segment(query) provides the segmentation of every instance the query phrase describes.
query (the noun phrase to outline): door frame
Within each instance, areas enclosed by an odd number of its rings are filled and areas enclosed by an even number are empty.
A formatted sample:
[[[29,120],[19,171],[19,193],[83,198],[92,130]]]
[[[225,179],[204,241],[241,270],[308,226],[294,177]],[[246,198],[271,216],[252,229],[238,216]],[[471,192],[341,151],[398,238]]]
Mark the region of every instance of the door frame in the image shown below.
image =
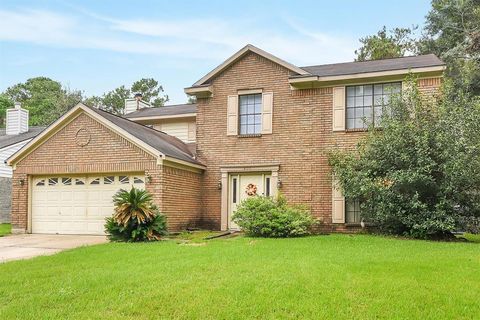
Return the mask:
[[[254,165],[250,164],[241,166],[242,165],[226,165],[220,167],[221,177],[221,230],[224,231],[228,230],[229,226],[228,218],[229,204],[230,178],[229,178],[231,174],[256,173],[260,174],[269,173],[271,176],[271,196],[276,196],[278,191],[278,173],[280,169],[280,164],[276,163],[271,164],[262,164]]]

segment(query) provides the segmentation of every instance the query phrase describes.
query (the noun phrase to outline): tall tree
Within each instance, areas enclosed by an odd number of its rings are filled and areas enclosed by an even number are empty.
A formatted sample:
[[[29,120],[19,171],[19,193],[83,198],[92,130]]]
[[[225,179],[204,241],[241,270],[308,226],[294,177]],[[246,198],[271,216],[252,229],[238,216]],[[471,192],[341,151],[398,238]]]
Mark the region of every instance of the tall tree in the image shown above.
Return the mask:
[[[4,94],[0,94],[0,127],[4,127],[6,123],[6,110],[12,107],[14,103],[14,102],[5,95]]]
[[[81,91],[75,90],[71,90],[68,88],[62,87],[61,83],[46,77],[38,77],[29,79],[24,83],[20,83],[8,88],[3,94],[12,101],[20,102],[24,108],[28,109],[30,114],[30,125],[47,125],[53,122],[77,103],[82,100],[82,95]]]
[[[423,54],[430,53],[434,53],[447,63],[447,76],[453,79],[456,87],[466,87],[468,91],[476,95],[480,95],[480,0],[433,0],[431,9],[426,18],[426,22],[423,35],[418,44],[418,51]]]
[[[403,57],[408,51],[414,51],[415,47],[415,42],[412,36],[412,34],[416,27],[410,28],[395,28],[389,31],[384,27],[375,35],[363,37],[359,40],[363,45],[357,50],[354,51],[357,56],[356,61],[376,60],[381,59]]]
[[[125,100],[126,99],[131,97],[131,91],[123,85],[105,94],[102,99],[101,108],[109,112],[117,114],[124,114]]]
[[[131,93],[142,93],[142,99],[156,107],[163,106],[168,100],[168,95],[163,94],[164,90],[162,86],[156,80],[152,78],[142,78],[142,79],[133,83],[131,89]]]

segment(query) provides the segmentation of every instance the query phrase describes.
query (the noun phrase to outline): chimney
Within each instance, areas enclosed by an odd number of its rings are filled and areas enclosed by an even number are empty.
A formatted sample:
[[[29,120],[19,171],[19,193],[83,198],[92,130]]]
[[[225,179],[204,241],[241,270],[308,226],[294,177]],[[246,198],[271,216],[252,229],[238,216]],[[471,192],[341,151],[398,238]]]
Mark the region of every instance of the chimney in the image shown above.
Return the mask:
[[[124,114],[132,113],[132,112],[145,108],[150,108],[151,106],[150,104],[142,100],[143,97],[141,93],[136,93],[133,99],[125,99],[125,103]]]
[[[29,128],[28,121],[29,123],[29,111],[22,108],[20,102],[15,102],[14,107],[6,110],[6,135],[17,135],[23,133],[28,132]]]

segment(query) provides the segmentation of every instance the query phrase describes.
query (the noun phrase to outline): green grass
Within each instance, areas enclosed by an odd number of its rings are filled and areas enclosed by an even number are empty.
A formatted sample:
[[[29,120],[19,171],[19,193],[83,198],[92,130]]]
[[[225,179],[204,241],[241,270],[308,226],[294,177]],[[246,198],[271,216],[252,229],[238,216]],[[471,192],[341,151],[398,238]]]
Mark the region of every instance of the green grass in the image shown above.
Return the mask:
[[[469,241],[469,242],[480,243],[480,234],[472,234],[466,233],[460,236],[460,237],[465,239]]]
[[[3,223],[5,224],[0,224],[0,237],[2,237],[3,236],[11,233],[11,224],[9,224]]]
[[[477,319],[480,314],[480,245],[473,243],[454,243],[405,240],[364,235],[331,235],[292,239],[256,239],[239,237],[187,244],[174,241],[133,244],[115,243],[75,249],[52,256],[0,264],[0,319],[235,319]]]

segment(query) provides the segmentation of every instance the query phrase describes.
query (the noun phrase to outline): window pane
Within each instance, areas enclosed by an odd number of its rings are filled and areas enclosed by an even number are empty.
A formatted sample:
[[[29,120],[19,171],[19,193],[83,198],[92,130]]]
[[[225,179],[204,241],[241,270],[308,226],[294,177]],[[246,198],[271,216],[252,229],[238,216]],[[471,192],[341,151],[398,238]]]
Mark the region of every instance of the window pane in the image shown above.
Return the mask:
[[[122,184],[128,184],[129,182],[129,177],[127,176],[119,176],[119,182]]]
[[[355,118],[362,118],[364,116],[363,109],[364,108],[356,108],[355,111]]]
[[[247,132],[246,125],[242,124],[240,127],[240,134],[246,134]]]
[[[356,107],[361,106],[363,106],[363,96],[358,97],[358,95],[355,99],[355,105]]]
[[[240,105],[240,109],[239,111],[240,115],[248,113],[247,112],[247,106],[245,105]]]
[[[100,183],[100,178],[97,178],[93,180],[89,183],[92,185],[99,185]]]
[[[254,121],[256,125],[260,125],[261,123],[261,115],[255,115],[255,121]]]
[[[144,183],[143,179],[142,179],[138,177],[134,177],[133,182],[135,184],[140,184]]]
[[[358,119],[359,118],[355,119],[355,128],[364,128],[364,123],[363,119],[360,118]]]
[[[65,185],[71,185],[72,183],[72,179],[70,178],[62,178],[61,181],[62,179],[62,184]]]
[[[76,178],[75,181],[75,185],[84,185],[85,183],[83,180],[83,179]]]
[[[355,94],[356,96],[360,96],[363,95],[363,86],[356,86],[355,89]]]
[[[107,176],[103,178],[104,180],[104,184],[108,185],[109,184],[113,184],[114,182],[114,176]]]
[[[248,125],[256,123],[255,122],[255,116],[253,115],[249,115],[247,119],[247,123]]]
[[[354,106],[355,102],[355,98],[353,97],[348,97],[347,100],[347,106]]]
[[[353,97],[355,94],[355,88],[353,87],[347,87],[347,96],[349,97]]]
[[[261,132],[261,124],[256,124],[255,127],[255,134],[260,134]]]
[[[254,126],[250,125],[248,125],[247,128],[247,134],[253,134],[255,133],[255,129]]]
[[[45,180],[43,179],[39,181],[36,183],[36,186],[45,186]]]
[[[364,95],[372,95],[372,85],[365,85],[364,88]]]
[[[371,106],[372,104],[372,96],[364,96],[364,106]]]
[[[347,119],[347,129],[351,129],[355,128],[355,121],[352,117],[352,119]]]
[[[58,184],[58,178],[49,178],[48,180],[48,184],[49,186],[53,186]]]
[[[364,108],[364,117],[366,118],[367,122],[370,122],[372,119],[372,108]]]
[[[355,117],[355,109],[353,108],[347,108],[347,119],[351,119]]]
[[[383,85],[381,84],[378,84],[374,85],[374,94],[383,94]]]

